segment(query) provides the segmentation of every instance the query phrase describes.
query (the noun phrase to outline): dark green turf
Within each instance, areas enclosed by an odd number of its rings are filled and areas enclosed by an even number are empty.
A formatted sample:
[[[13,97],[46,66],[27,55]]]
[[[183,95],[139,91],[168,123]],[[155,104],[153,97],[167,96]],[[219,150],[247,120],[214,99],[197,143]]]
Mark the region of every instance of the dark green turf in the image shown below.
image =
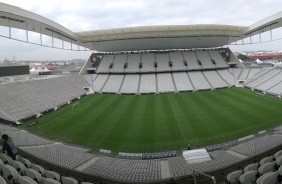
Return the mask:
[[[258,131],[276,126],[282,123],[282,112],[281,114],[282,101],[276,98],[259,94],[246,89],[237,88],[219,90],[202,92],[171,94],[134,96],[105,95],[97,94],[85,97],[79,101],[79,107],[73,108],[71,104],[55,112],[50,113],[40,119],[38,124],[28,127],[28,130],[41,135],[55,139],[59,139],[74,144],[90,147],[96,149],[100,148],[126,152],[146,152],[179,149],[185,148],[188,144],[192,147],[198,147],[216,143],[220,143],[254,133]]]

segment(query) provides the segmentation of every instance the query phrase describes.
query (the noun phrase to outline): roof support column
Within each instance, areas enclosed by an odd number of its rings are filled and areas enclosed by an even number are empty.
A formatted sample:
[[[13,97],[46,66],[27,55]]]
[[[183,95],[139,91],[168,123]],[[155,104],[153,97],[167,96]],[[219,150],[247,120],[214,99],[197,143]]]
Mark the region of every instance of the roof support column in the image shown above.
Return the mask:
[[[270,24],[270,34],[271,42],[273,40],[272,33],[272,29]]]
[[[40,43],[42,47],[42,29],[40,25]]]
[[[53,31],[52,34],[52,48],[54,48],[54,42]]]
[[[11,35],[11,21],[9,19],[9,38],[11,39],[12,38]]]
[[[28,33],[27,24],[26,22],[25,26],[26,24],[26,42],[29,43]]]
[[[62,39],[62,49],[64,49],[64,46],[63,35],[61,39]]]

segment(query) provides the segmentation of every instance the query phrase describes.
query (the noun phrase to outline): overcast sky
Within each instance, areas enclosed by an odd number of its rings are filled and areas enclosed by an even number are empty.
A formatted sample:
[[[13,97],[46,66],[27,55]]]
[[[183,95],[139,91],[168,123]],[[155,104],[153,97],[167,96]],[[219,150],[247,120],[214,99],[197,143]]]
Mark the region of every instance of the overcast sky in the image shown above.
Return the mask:
[[[23,8],[48,18],[58,23],[75,32],[109,28],[149,25],[178,25],[201,24],[223,24],[248,26],[264,18],[282,10],[282,0],[188,0],[47,0],[0,0],[2,2]],[[5,38],[0,38],[0,61],[5,58],[12,59],[14,55],[17,60],[45,60],[81,58],[85,59],[88,58],[91,52],[87,52],[65,51],[37,46],[10,40]],[[232,51],[243,50],[259,50],[263,49],[276,50],[282,50],[282,41],[276,41],[271,43],[232,47]]]

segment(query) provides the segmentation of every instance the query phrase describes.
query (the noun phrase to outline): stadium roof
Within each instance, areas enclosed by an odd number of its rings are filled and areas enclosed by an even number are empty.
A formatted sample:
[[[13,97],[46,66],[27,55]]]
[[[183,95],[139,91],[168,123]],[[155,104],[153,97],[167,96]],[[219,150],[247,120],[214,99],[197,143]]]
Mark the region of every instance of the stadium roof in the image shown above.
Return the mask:
[[[44,17],[17,7],[1,3],[0,4],[0,25],[8,27],[21,29],[38,33],[62,40],[73,44],[82,46],[92,50],[103,51],[155,50],[174,49],[201,48],[220,47],[250,36],[259,34],[282,26],[282,11],[264,19],[248,27],[241,26],[221,25],[178,25],[156,26],[151,26],[131,27],[79,32],[73,32],[57,23]],[[8,36],[3,37],[12,38],[10,31]],[[42,37],[39,45],[42,45]],[[62,49],[64,49],[64,44],[62,44]]]

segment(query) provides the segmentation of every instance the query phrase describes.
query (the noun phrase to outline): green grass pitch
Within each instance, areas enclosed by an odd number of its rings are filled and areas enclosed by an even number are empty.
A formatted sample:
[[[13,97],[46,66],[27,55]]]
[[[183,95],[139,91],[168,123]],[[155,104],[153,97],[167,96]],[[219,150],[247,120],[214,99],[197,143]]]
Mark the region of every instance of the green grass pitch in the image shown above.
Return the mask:
[[[231,88],[221,90],[172,94],[150,95],[133,96],[125,95],[97,94],[86,96],[79,101],[79,106],[68,105],[57,111],[51,112],[39,119],[39,123],[26,128],[31,132],[54,139],[58,139],[72,144],[81,145],[97,150],[101,148],[113,150],[113,152],[149,152],[169,150],[181,150],[189,145],[194,148],[216,143],[220,143],[247,135],[282,124],[282,112],[281,114],[282,101],[276,98],[264,95],[242,88]]]

